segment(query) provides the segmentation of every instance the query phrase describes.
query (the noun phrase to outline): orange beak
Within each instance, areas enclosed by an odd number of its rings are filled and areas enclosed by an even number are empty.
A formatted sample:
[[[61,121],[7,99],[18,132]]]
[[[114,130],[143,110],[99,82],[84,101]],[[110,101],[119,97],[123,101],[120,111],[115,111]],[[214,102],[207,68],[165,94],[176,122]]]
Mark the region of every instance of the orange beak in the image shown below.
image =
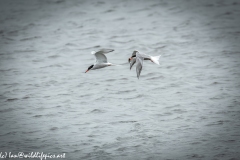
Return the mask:
[[[90,70],[86,70],[86,72],[84,73],[86,73]]]
[[[129,64],[132,58],[131,56],[128,61],[129,61]]]

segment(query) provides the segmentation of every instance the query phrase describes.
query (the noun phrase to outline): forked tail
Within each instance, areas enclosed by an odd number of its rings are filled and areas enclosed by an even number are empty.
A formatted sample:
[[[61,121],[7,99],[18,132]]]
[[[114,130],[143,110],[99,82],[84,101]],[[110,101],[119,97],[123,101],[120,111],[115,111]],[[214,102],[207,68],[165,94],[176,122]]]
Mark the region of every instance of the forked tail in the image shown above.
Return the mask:
[[[154,63],[159,65],[159,60],[161,55],[157,56],[152,56],[151,59]]]

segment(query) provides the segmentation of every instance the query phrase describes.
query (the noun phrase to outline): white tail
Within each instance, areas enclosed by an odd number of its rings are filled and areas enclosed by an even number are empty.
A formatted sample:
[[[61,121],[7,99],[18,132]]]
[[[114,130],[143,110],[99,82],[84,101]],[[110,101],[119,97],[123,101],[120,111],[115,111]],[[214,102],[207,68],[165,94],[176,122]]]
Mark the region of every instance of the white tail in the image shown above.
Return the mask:
[[[122,66],[119,64],[112,64],[111,62],[110,66]]]
[[[159,65],[159,60],[161,55],[157,56],[151,56],[151,59],[154,63]]]

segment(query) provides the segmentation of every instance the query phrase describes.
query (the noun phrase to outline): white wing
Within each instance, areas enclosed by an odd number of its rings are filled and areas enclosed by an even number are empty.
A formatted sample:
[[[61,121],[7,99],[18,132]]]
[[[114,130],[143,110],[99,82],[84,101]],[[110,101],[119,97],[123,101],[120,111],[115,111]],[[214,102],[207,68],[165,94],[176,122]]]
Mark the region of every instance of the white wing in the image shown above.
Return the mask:
[[[138,50],[137,54],[138,56],[144,58],[151,59],[151,56],[143,53],[140,53]]]
[[[157,56],[152,56],[142,53],[137,52],[139,56],[139,57],[143,57],[145,61],[146,60],[150,60],[154,63],[158,65],[159,65],[159,59],[161,55]]]
[[[145,57],[141,57],[141,56],[138,51],[136,54],[136,71],[138,79],[139,79],[140,75],[140,74],[142,70],[144,58]]]
[[[98,51],[95,53],[100,53],[104,54],[114,51],[113,49],[102,49]]]
[[[94,54],[96,59],[96,62],[94,63],[107,63],[107,57],[102,53],[97,52],[97,53]]]
[[[130,71],[132,67],[136,62],[136,57],[134,57],[130,60],[129,64],[130,62]]]
[[[97,52],[92,52],[93,55],[94,53],[96,60],[95,64],[96,63],[107,63],[107,58],[104,54],[114,51],[113,49],[102,49]]]

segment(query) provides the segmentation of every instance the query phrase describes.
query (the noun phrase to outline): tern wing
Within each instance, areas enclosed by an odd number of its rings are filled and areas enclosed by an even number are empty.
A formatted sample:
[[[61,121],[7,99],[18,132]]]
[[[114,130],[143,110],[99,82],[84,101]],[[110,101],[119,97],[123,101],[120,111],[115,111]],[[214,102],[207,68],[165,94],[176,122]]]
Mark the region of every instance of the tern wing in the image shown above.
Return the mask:
[[[104,54],[114,51],[113,49],[102,49],[97,52],[92,52],[95,56],[96,59],[96,63],[107,63],[107,58]]]
[[[112,49],[102,49],[98,51],[95,53],[99,53],[106,54],[115,50]]]
[[[142,70],[144,58],[145,57],[141,57],[137,51],[136,58],[136,71],[138,79],[139,79],[140,75],[140,74]]]
[[[131,69],[136,62],[136,54],[139,53],[137,50],[134,50],[131,57],[132,58],[130,62],[129,60],[130,67],[130,71]]]
[[[133,50],[132,57],[137,55],[136,54],[137,52],[139,52],[135,50],[134,52]]]
[[[98,53],[93,54],[95,55],[96,63],[107,63],[107,57],[102,53],[96,52]]]
[[[146,60],[150,60],[154,63],[158,65],[159,65],[159,59],[161,55],[157,56],[152,56],[142,53],[137,52],[138,56],[142,57]]]
[[[131,69],[136,62],[136,58],[134,58],[136,57],[132,58],[130,62],[129,61],[130,65],[130,71]]]
[[[137,55],[140,57],[144,58],[151,59],[151,56],[146,54],[137,52]]]

